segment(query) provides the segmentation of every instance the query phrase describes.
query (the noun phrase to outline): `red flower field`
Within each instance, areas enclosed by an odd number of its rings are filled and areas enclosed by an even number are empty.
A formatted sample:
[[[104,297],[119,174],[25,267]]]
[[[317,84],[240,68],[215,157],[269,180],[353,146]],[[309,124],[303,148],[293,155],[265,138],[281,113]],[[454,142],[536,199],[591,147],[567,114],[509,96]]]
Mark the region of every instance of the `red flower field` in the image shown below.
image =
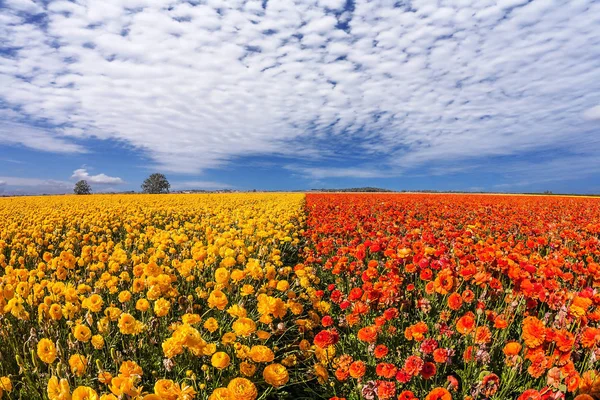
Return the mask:
[[[326,367],[335,398],[398,399],[560,399],[564,398],[591,399],[600,397],[600,375],[597,371],[600,357],[600,264],[600,204],[596,199],[559,197],[378,194],[308,194],[306,201],[308,216],[306,238],[311,245],[305,248],[305,266],[316,269],[319,281],[314,308],[321,311],[322,326],[312,340],[320,363]]]

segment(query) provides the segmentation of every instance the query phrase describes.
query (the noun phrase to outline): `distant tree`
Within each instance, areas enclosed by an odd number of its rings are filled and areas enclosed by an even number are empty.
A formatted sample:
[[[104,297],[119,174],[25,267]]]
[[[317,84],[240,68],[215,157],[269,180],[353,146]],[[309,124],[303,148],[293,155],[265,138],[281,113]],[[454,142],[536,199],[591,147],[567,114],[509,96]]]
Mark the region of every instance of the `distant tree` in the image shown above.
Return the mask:
[[[86,180],[80,180],[75,184],[74,189],[74,193],[78,195],[82,195],[91,194],[92,190],[90,186],[87,182]]]
[[[169,193],[170,185],[164,174],[154,173],[149,176],[144,182],[141,187],[144,194],[145,193],[154,194],[158,194]]]

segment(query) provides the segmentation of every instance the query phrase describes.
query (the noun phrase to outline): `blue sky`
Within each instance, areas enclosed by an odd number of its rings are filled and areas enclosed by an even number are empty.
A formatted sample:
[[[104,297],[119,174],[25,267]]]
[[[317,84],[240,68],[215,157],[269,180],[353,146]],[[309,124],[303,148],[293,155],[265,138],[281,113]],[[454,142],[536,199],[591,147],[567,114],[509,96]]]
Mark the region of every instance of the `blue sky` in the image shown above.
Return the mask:
[[[2,0],[0,10],[0,193],[61,193],[71,191],[76,180],[86,178],[96,192],[138,190],[145,176],[156,171],[165,173],[175,189],[255,189],[278,190],[372,186],[401,190],[419,189],[523,192],[551,190],[557,192],[600,193],[600,10],[600,2],[589,0],[301,0],[194,0],[116,0],[92,1]]]

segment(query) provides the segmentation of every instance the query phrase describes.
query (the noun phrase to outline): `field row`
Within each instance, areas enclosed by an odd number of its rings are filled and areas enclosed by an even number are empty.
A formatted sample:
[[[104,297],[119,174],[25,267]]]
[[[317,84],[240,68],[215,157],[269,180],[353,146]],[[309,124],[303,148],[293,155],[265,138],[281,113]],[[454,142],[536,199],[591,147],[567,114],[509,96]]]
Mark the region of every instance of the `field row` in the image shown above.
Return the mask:
[[[600,203],[596,199],[545,197],[368,194],[233,194],[225,195],[114,196],[14,198],[0,200],[0,398],[65,400],[130,399],[154,400],[308,398],[343,399],[564,399],[590,400],[600,395],[600,291]]]

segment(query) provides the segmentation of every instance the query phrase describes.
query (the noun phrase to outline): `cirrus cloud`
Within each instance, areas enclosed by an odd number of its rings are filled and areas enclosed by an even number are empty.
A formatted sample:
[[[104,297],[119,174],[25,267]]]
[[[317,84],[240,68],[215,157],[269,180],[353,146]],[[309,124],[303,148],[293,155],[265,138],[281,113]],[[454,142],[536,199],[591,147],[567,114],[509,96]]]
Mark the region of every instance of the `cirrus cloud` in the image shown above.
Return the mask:
[[[192,173],[221,166],[239,156],[274,154],[298,160],[310,159],[313,164],[327,158],[362,157],[365,162],[376,159],[397,174],[404,170],[538,151],[583,145],[590,126],[580,116],[596,115],[593,107],[600,103],[600,30],[600,3],[590,0],[558,3],[552,0],[439,0],[363,0],[275,1],[217,0],[194,2],[167,0],[52,1],[10,0],[0,11],[0,60],[1,104],[14,114],[8,123],[43,123],[50,127],[43,132],[24,129],[18,139],[0,133],[0,142],[58,151],[83,151],[75,142],[91,137],[125,142],[148,154],[157,166],[173,172]],[[306,168],[309,177],[345,176],[354,169]],[[600,151],[598,142],[584,147],[591,152]],[[378,172],[362,172],[367,178]]]

